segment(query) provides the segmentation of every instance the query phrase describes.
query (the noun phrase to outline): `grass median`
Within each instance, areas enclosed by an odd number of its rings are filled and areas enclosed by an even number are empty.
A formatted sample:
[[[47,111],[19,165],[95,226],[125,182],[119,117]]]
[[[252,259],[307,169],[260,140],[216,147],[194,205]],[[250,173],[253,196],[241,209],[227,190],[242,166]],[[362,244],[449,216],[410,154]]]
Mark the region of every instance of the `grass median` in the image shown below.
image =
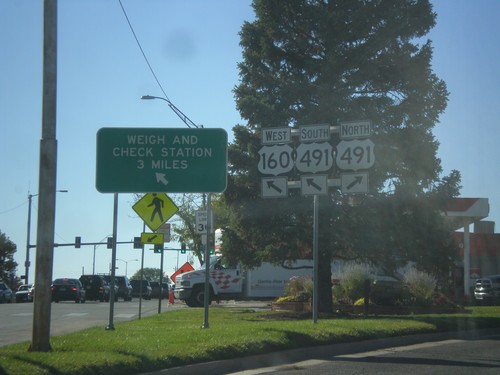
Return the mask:
[[[257,312],[235,308],[211,308],[209,318],[210,328],[201,329],[205,314],[203,309],[182,309],[128,322],[115,324],[115,331],[107,331],[102,327],[91,328],[67,335],[51,337],[52,352],[46,353],[28,352],[29,342],[0,347],[0,374],[59,374],[132,374],[202,362],[232,358],[302,347],[409,334],[456,330],[500,327],[500,307],[474,307],[472,314],[446,315],[380,316],[357,316],[320,318],[315,325],[311,319],[299,319],[295,316],[276,312]]]

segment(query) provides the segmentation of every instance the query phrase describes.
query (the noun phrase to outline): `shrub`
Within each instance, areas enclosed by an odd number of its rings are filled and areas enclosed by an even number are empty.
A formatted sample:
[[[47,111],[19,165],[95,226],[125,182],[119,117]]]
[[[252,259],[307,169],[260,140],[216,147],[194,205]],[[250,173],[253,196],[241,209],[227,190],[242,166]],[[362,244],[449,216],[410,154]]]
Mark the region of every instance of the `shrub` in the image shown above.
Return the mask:
[[[306,302],[311,301],[313,292],[313,282],[311,278],[303,276],[293,276],[289,281],[286,286],[284,292],[284,297],[289,301],[295,301]]]
[[[436,278],[433,276],[425,272],[416,270],[413,266],[404,272],[403,279],[414,301],[418,305],[425,305],[423,306],[431,305],[433,301],[434,292],[437,284]]]
[[[373,279],[373,271],[370,266],[363,264],[354,264],[347,266],[338,276],[338,282],[333,287],[332,293],[334,298],[334,303],[339,303],[342,301],[354,301],[364,297],[364,288],[365,280],[369,279]]]

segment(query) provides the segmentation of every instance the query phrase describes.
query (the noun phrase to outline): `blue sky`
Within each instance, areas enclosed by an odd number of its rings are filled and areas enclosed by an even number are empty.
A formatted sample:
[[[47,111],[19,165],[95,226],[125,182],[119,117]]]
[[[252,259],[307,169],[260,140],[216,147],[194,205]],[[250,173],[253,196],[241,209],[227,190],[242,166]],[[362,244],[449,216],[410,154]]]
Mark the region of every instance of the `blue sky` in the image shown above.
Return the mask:
[[[101,127],[186,127],[162,100],[139,100],[142,95],[163,95],[140,52],[117,0],[65,0],[58,4],[58,98],[57,107],[58,173],[57,188],[70,191],[57,194],[55,241],[59,243],[73,242],[75,236],[82,236],[82,242],[97,242],[112,233],[113,195],[96,192],[95,184],[96,134]],[[429,35],[434,47],[433,65],[437,75],[447,83],[450,94],[448,106],[434,132],[441,145],[439,153],[445,175],[455,168],[462,173],[462,196],[490,198],[490,220],[500,223],[499,122],[498,106],[500,79],[497,65],[500,49],[500,2],[491,0],[466,1],[432,0],[438,16],[437,25]],[[235,107],[232,89],[238,82],[237,64],[241,59],[238,33],[244,21],[254,19],[250,1],[211,0],[159,0],[153,1],[121,0],[145,52],[169,99],[195,123],[207,127],[225,128],[232,140],[231,128],[242,121]],[[24,274],[28,202],[28,193],[38,194],[38,161],[41,131],[42,77],[42,0],[1,0],[0,5],[0,153],[2,182],[0,186],[0,229],[19,247],[15,259],[19,264],[18,275]],[[75,277],[92,271],[93,246],[79,248],[57,247],[54,253],[54,277]],[[128,241],[142,232],[142,222],[131,209],[133,198],[129,193],[119,196],[118,241]],[[128,276],[132,275],[139,267],[140,252],[127,245],[119,245],[116,257],[128,262]],[[112,254],[104,245],[96,249],[96,273],[108,272]],[[164,267],[168,274],[186,261],[186,256],[168,252]],[[38,197],[33,197],[31,243],[35,244]],[[159,256],[146,250],[145,267],[159,267]],[[30,280],[33,280],[35,252],[31,250]],[[125,272],[125,262],[117,261],[118,274]]]

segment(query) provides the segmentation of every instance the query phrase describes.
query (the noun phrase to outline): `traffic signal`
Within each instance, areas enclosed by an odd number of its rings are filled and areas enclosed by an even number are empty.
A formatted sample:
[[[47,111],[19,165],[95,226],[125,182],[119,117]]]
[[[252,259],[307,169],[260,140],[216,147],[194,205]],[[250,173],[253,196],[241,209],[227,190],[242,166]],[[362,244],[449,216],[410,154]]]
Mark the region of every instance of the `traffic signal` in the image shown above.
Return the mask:
[[[108,249],[112,249],[113,247],[113,237],[107,237],[107,247]]]
[[[181,244],[181,254],[186,254],[186,244],[187,243],[183,242]]]
[[[210,255],[213,255],[214,253],[214,249],[210,249],[209,252]]]
[[[142,249],[141,237],[134,237],[134,243],[133,248],[136,249]]]
[[[81,238],[82,237],[78,236],[76,237],[75,238],[75,248],[80,248],[81,246]]]
[[[163,246],[161,245],[154,245],[154,252],[157,253],[162,253],[163,249]]]

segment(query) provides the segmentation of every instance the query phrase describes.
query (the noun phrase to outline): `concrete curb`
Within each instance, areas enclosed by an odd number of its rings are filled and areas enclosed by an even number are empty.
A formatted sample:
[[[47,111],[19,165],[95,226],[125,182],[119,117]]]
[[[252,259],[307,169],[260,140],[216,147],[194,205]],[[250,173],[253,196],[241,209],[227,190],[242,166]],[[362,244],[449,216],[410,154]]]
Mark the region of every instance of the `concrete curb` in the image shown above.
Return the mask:
[[[384,338],[355,342],[334,344],[296,349],[232,359],[202,363],[160,370],[141,374],[142,375],[196,375],[202,373],[205,375],[218,375],[258,369],[259,368],[273,367],[306,360],[319,359],[341,355],[357,353],[393,347],[410,345],[419,343],[445,340],[450,339],[472,339],[479,336],[487,334],[500,334],[500,328],[488,329],[446,332],[419,334]]]

